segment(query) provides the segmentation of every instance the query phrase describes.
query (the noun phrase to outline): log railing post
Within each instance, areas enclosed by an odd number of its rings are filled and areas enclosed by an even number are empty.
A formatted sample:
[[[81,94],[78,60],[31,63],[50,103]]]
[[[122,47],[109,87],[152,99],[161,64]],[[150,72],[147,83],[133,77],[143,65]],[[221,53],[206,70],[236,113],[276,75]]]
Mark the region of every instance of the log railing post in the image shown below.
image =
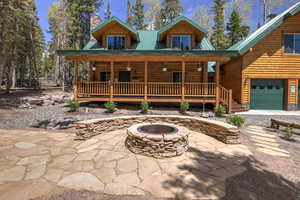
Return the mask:
[[[228,114],[231,114],[232,108],[232,89],[229,90],[228,104]]]
[[[144,100],[146,101],[148,98],[148,61],[145,61],[144,68]]]
[[[182,92],[181,97],[182,95],[182,100],[186,99],[185,98],[185,61],[182,61],[182,72],[181,76],[182,84],[182,89],[181,94]]]
[[[203,71],[203,83],[207,83],[208,81],[208,62],[204,62]]]
[[[220,64],[218,61],[216,64],[216,69],[215,73],[216,73],[215,79],[216,77],[215,83],[216,81],[216,108],[217,110],[219,106],[220,94],[220,86],[219,88],[220,80]]]
[[[110,63],[110,101],[114,100],[113,99],[114,85],[114,63],[112,60]]]

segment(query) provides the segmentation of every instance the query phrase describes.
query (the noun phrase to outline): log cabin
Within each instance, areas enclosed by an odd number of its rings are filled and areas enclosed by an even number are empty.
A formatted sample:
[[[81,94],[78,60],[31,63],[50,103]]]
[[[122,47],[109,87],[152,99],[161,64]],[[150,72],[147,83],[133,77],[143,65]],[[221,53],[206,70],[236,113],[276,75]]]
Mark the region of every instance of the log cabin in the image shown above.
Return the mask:
[[[184,16],[179,17],[171,23],[157,31],[143,30],[136,30],[116,17],[108,19],[91,31],[93,37],[83,50],[59,50],[58,55],[76,62],[74,81],[75,81],[74,93],[76,101],[105,101],[128,102],[140,102],[145,100],[151,102],[176,102],[187,101],[191,103],[213,103],[216,109],[221,104],[227,107],[228,113],[251,109],[296,110],[300,108],[299,96],[300,62],[300,3],[297,3],[251,34],[244,40],[225,50],[216,50],[209,41],[206,29]],[[78,80],[78,64],[82,61],[89,62],[89,81]]]
[[[233,91],[233,99],[237,102],[241,103],[246,109],[275,110],[283,110],[294,111],[300,109],[300,93],[299,91],[300,69],[300,1],[271,20],[253,33],[244,40],[228,49],[238,51],[239,56],[232,59],[223,65],[224,73],[221,78],[221,83],[224,87]]]

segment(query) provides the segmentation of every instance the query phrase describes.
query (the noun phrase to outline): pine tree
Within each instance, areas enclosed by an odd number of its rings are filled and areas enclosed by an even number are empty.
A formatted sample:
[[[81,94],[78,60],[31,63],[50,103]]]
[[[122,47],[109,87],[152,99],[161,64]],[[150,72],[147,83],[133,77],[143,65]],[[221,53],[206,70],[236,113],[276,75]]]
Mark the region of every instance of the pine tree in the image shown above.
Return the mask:
[[[134,6],[133,7],[133,14],[134,12],[133,21],[133,26],[138,30],[144,30],[147,26],[144,21],[145,21],[144,6],[142,2],[142,0],[136,0],[136,2]]]
[[[133,17],[132,8],[133,10],[131,3],[131,1],[129,0],[127,2],[127,16],[126,23],[131,26],[133,25]]]
[[[245,25],[241,25],[242,21],[241,16],[236,8],[235,7],[232,11],[229,21],[227,24],[228,38],[229,38],[230,46],[231,46],[237,43],[247,37],[249,33],[250,27]]]
[[[110,1],[108,1],[107,8],[105,11],[104,15],[104,19],[106,20],[111,18],[111,12],[110,5]]]
[[[215,48],[220,49],[224,49],[228,47],[228,39],[226,34],[225,33],[225,10],[224,5],[225,7],[226,0],[214,0],[214,5],[212,10],[214,14],[214,21],[213,32],[211,37],[211,41]]]
[[[177,17],[182,15],[183,11],[183,6],[182,8],[181,1],[179,0],[163,0],[162,4],[162,8],[160,14],[160,18],[162,23],[161,26],[163,26],[169,23],[174,21]]]

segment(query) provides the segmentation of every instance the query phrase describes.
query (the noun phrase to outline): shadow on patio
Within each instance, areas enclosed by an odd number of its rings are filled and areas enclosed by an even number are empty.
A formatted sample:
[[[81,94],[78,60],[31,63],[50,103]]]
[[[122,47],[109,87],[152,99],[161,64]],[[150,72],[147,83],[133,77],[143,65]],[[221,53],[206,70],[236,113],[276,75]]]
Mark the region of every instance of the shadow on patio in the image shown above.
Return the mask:
[[[252,157],[220,156],[220,155],[208,152],[203,152],[195,148],[190,148],[189,151],[194,155],[192,163],[184,164],[184,163],[177,168],[188,173],[173,176],[168,180],[164,182],[164,187],[169,190],[174,192],[176,199],[203,199],[204,196],[210,199],[220,199],[218,198],[214,198],[220,196],[225,189],[222,200],[293,200],[300,199],[300,191],[296,184],[275,173],[268,170],[266,165]],[[206,161],[214,164],[209,167],[210,169],[208,173],[202,170],[207,167]]]

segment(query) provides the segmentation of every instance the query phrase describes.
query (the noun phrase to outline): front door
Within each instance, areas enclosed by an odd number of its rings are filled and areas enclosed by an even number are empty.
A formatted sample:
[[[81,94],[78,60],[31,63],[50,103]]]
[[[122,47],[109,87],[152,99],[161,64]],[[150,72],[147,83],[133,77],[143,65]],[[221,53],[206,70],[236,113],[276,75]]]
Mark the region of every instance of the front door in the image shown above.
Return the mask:
[[[119,74],[119,82],[130,82],[131,80],[131,72],[129,71],[120,71]]]

